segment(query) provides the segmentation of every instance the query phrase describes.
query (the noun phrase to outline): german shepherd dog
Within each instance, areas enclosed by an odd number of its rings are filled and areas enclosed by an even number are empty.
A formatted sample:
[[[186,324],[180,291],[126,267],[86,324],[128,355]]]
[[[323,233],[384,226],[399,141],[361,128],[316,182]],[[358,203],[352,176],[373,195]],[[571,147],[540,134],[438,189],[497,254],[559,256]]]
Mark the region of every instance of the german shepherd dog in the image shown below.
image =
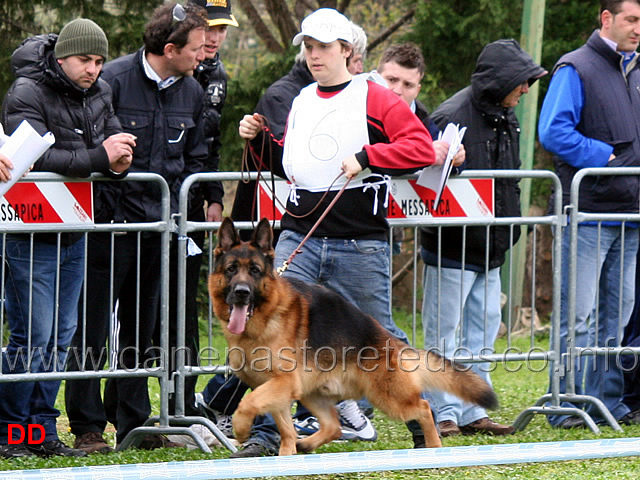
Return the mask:
[[[371,403],[392,418],[405,422],[416,419],[424,431],[426,447],[441,447],[429,403],[421,398],[421,391],[435,389],[452,393],[466,401],[491,409],[497,407],[497,397],[489,385],[473,372],[434,353],[415,349],[395,339],[373,318],[367,315],[336,293],[324,287],[278,276],[274,268],[273,234],[268,220],[262,219],[249,242],[242,242],[231,220],[226,217],[218,230],[218,243],[215,249],[215,268],[208,281],[209,294],[229,346],[229,364],[238,377],[254,389],[239,404],[232,421],[237,441],[247,441],[255,415],[271,412],[281,435],[280,456],[309,451],[342,436],[335,405],[339,400],[367,397]],[[292,421],[291,405],[299,399],[319,421],[320,429],[309,437],[298,440]]]

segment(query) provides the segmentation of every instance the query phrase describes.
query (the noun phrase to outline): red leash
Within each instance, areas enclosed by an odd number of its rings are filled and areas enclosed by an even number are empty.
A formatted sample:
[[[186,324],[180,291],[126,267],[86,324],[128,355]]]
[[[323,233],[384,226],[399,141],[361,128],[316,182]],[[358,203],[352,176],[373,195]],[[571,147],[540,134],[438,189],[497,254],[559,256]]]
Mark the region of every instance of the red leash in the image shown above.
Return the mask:
[[[280,276],[286,271],[296,255],[302,252],[301,248],[311,236],[338,200],[352,179],[348,178],[344,184],[306,236],[283,264],[282,266],[277,268],[277,271]],[[257,196],[258,186],[261,176],[261,166],[262,162],[255,158],[255,155],[250,146],[250,142],[247,140],[244,147],[242,161],[241,173],[244,173],[245,169],[250,170],[248,159],[250,157],[253,161],[254,167],[258,173],[258,177],[254,194],[254,200],[251,217],[253,218],[253,211]],[[341,172],[333,181],[325,193],[312,210],[303,215],[295,215],[287,211],[286,207],[281,204],[284,208],[285,212],[295,218],[303,218],[310,215],[317,209],[328,194],[333,185],[345,172]],[[280,203],[276,196],[275,192],[274,177],[272,172],[271,186],[273,202],[272,206],[273,210],[273,217],[275,222],[276,202]],[[265,138],[263,137],[260,154],[260,158],[264,158]],[[267,117],[262,116],[264,122],[266,127],[265,132],[269,132]],[[269,169],[273,172],[273,168]],[[271,153],[269,157],[271,160]]]
[[[333,207],[344,191],[351,180],[349,177],[331,202],[298,246],[292,253],[286,261],[284,261],[282,266],[277,268],[277,272],[281,277],[285,271],[286,271],[296,255],[302,252],[301,248],[312,235],[316,229],[329,212]],[[339,178],[344,172],[337,177]]]

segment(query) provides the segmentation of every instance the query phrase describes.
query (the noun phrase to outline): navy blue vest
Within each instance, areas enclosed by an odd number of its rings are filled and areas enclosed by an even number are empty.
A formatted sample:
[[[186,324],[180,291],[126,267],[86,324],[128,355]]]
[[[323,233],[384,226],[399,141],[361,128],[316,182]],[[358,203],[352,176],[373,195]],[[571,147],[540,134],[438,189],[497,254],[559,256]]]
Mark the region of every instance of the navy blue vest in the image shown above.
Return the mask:
[[[584,104],[580,121],[576,129],[587,137],[599,140],[613,146],[616,158],[608,165],[612,167],[629,166],[640,166],[640,72],[635,65],[625,78],[621,64],[622,56],[603,41],[596,29],[585,45],[561,57],[554,68],[554,72],[563,65],[572,65],[581,78],[584,90]],[[586,212],[638,212],[640,184],[637,176],[588,176],[581,183],[579,210]],[[556,157],[554,163],[563,188],[563,205],[569,203],[571,181],[577,169]]]

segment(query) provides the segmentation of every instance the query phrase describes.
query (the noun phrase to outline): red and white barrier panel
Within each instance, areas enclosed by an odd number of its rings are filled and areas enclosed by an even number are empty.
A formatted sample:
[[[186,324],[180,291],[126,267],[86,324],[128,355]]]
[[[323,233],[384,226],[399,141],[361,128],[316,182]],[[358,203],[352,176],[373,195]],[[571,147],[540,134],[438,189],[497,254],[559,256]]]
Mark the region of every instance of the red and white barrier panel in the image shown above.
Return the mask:
[[[93,207],[92,182],[18,182],[0,199],[0,223],[47,223],[88,224],[93,223]]]
[[[494,216],[494,179],[472,179],[450,178],[445,187],[437,210],[433,209],[436,195],[435,191],[417,184],[416,180],[399,179],[391,181],[391,185],[388,212],[388,218],[412,218],[451,217],[490,218]],[[260,181],[258,196],[258,218],[265,217],[270,220],[274,220],[274,213],[273,196],[270,182]],[[279,200],[275,206],[275,220],[281,220],[289,191],[287,182],[276,182],[276,195]]]

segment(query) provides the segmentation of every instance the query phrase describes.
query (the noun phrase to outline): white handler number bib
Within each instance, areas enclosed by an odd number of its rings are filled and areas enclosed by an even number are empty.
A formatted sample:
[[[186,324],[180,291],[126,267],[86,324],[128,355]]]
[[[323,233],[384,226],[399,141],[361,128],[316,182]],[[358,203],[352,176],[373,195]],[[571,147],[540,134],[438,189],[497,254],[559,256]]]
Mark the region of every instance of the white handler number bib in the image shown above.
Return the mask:
[[[317,93],[317,82],[305,87],[294,100],[289,118],[285,140],[283,158],[283,166],[288,179],[298,188],[314,192],[327,190],[342,170],[341,166],[344,159],[362,150],[364,145],[369,144],[366,115],[367,89],[366,75],[356,75],[346,88],[330,98],[320,98]],[[372,173],[367,169],[350,182],[348,188],[362,187],[361,178],[368,177]],[[332,186],[331,190],[339,190],[346,181],[346,177],[342,176]]]

